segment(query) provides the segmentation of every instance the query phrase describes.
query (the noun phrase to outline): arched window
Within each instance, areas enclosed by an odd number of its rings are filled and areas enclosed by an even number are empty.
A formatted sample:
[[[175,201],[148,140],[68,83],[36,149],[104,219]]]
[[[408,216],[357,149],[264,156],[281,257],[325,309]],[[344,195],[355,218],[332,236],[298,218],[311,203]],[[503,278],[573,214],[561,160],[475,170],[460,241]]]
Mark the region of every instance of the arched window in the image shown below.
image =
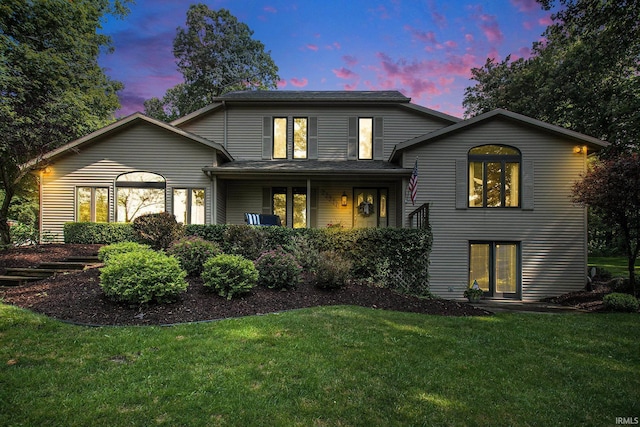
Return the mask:
[[[133,172],[120,175],[116,180],[117,221],[122,222],[131,222],[138,216],[151,213],[159,213],[165,211],[165,197],[166,181],[164,177],[158,174],[147,172]]]
[[[484,145],[473,148],[469,151],[468,158],[469,171],[468,175],[469,189],[469,207],[521,207],[520,194],[521,154],[519,150],[510,146],[498,145]]]

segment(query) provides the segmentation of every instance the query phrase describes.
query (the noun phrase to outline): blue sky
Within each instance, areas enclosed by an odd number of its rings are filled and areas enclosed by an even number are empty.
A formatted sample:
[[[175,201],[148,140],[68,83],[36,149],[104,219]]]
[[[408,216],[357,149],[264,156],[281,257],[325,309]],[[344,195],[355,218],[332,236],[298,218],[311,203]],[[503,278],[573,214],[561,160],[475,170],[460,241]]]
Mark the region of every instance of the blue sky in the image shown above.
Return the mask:
[[[225,8],[254,31],[253,38],[261,41],[279,68],[280,90],[399,90],[417,104],[461,117],[463,113],[462,101],[465,88],[471,85],[471,68],[482,66],[488,57],[501,60],[511,53],[512,58],[528,57],[533,42],[539,41],[544,30],[551,22],[549,12],[542,10],[534,0],[350,0],[298,1],[202,0],[211,9]],[[108,18],[104,23],[102,32],[112,37],[115,52],[101,56],[100,63],[110,77],[124,83],[125,88],[120,94],[122,108],[116,115],[123,116],[144,109],[142,101],[154,96],[161,97],[167,89],[182,81],[171,50],[177,27],[185,27],[186,12],[191,2],[176,0],[137,0],[125,19]]]

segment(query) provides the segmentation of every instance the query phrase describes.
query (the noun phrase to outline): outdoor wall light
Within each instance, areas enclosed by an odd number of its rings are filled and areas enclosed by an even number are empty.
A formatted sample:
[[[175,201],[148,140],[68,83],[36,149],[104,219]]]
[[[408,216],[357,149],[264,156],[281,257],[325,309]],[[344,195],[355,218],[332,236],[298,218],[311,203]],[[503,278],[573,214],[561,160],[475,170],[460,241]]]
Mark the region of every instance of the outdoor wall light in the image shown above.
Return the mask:
[[[347,205],[348,198],[345,192],[344,191],[341,197],[341,205],[344,207],[348,206]]]
[[[573,149],[573,153],[578,154],[585,153],[586,151],[586,146],[575,146]]]

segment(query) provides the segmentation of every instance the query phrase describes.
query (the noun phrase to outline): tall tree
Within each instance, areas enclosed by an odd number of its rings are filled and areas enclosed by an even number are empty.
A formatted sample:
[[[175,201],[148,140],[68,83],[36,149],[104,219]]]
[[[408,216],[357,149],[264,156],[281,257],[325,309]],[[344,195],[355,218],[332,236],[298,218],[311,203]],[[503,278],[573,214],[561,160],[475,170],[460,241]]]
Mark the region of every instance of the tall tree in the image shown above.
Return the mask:
[[[513,60],[508,56],[503,62],[488,60],[483,67],[472,70],[472,76],[477,83],[466,90],[463,104],[466,109],[466,115],[471,116],[497,108],[505,108],[609,141],[613,144],[614,151],[640,150],[640,42],[640,0],[538,0],[546,10],[559,5],[559,11],[552,15],[553,23],[544,33],[546,41],[534,44],[532,58]]]
[[[145,114],[163,120],[173,120],[212,103],[214,98],[231,91],[258,89],[276,89],[279,78],[278,68],[261,42],[252,38],[253,32],[247,25],[239,21],[227,9],[211,10],[204,4],[196,4],[191,6],[187,12],[186,28],[179,27],[174,42],[174,52],[179,70],[184,78],[184,83],[168,90],[162,100],[155,98],[145,101]]]
[[[110,80],[99,66],[97,60],[101,49],[110,49],[110,38],[98,33],[101,19],[108,14],[123,16],[127,13],[126,5],[130,0],[91,0],[67,1],[33,0],[3,0],[0,6],[0,188],[5,192],[0,209],[0,243],[11,243],[7,218],[12,199],[23,190],[26,176],[34,166],[24,167],[27,162],[71,140],[94,130],[113,120],[113,112],[120,106],[116,93],[123,86],[118,82]]]
[[[635,280],[635,262],[640,252],[640,153],[634,153],[629,155],[621,156],[595,163],[581,180],[574,185],[573,190],[574,201],[589,207],[593,210],[606,225],[619,234],[624,244],[628,262],[629,281],[635,295],[638,295]]]

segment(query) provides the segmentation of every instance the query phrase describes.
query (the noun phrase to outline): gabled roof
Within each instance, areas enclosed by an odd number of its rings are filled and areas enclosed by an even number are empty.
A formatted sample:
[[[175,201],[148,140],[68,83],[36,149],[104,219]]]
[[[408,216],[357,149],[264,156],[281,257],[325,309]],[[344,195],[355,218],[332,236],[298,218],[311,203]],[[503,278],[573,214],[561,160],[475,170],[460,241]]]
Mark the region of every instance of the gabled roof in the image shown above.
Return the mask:
[[[496,109],[489,112],[456,123],[446,127],[401,143],[397,144],[392,151],[389,161],[394,162],[402,151],[417,145],[425,144],[450,135],[453,133],[465,130],[493,119],[501,118],[517,122],[523,125],[528,126],[570,139],[588,146],[593,149],[598,150],[607,147],[609,143],[593,137],[586,135],[558,126],[537,120],[530,117],[502,109]]]
[[[149,117],[141,113],[137,112],[119,120],[90,134],[68,143],[39,157],[28,162],[25,166],[30,167],[45,161],[49,161],[74,151],[85,145],[90,144],[104,137],[120,132],[133,125],[140,123],[147,123],[173,133],[177,135],[212,148],[220,152],[230,160],[234,159],[222,145],[178,128],[166,123]]]
[[[374,102],[409,103],[410,99],[398,91],[290,91],[276,90],[272,91],[264,90],[252,90],[250,91],[239,91],[227,93],[217,98],[218,101],[251,102],[299,102],[303,101],[318,102]]]

